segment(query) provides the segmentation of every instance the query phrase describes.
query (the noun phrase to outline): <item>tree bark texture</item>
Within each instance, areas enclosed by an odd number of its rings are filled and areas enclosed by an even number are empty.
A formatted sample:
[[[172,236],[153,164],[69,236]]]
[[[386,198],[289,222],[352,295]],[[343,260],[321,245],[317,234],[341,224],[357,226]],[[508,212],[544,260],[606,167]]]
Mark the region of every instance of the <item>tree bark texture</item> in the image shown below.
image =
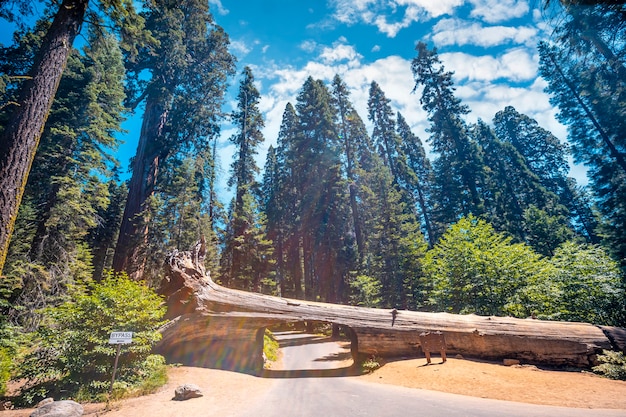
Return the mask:
[[[126,271],[131,279],[138,280],[142,277],[145,265],[145,256],[143,250],[147,241],[148,231],[147,204],[154,191],[157,180],[159,160],[162,149],[158,149],[159,140],[163,134],[163,129],[167,119],[167,112],[157,98],[149,96],[144,114],[137,151],[134,159],[129,189],[113,261],[113,269],[119,272]]]
[[[15,108],[0,139],[0,275],[3,270],[12,233],[24,190],[40,138],[75,38],[79,32],[83,22],[89,0],[63,0],[50,28],[44,38],[40,49],[36,56],[29,78],[24,82]]]
[[[507,358],[520,360],[526,363],[561,366],[590,367],[596,363],[596,355],[604,349],[624,350],[626,330],[612,327],[599,327],[592,324],[440,313],[384,310],[288,299],[228,289],[214,283],[201,267],[203,250],[199,244],[194,252],[174,252],[167,261],[168,271],[162,285],[162,292],[167,298],[169,323],[162,328],[162,339],[156,349],[171,361],[193,365],[242,370],[261,370],[263,342],[259,335],[266,328],[277,324],[293,322],[327,322],[341,326],[352,336],[351,352],[356,360],[373,355],[383,357],[418,356],[422,354],[419,335],[424,332],[443,332],[449,354],[460,354],[464,357],[501,360]]]

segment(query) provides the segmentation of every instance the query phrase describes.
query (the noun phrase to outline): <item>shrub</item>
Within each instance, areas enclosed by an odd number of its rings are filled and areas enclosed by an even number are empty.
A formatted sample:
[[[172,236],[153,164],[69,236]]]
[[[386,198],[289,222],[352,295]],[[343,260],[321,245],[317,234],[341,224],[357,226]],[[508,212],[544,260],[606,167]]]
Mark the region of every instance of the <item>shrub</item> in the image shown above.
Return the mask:
[[[6,392],[6,384],[10,378],[11,370],[12,363],[10,353],[9,355],[8,349],[0,347],[0,397],[4,396]]]
[[[368,358],[363,362],[361,366],[364,372],[368,373],[372,373],[373,372],[381,367],[380,359],[374,355],[372,355],[372,356]]]
[[[21,376],[29,381],[27,388],[37,390],[38,395],[25,394],[35,401],[39,395],[54,392],[63,398],[79,394],[82,399],[96,398],[100,394],[108,391],[117,347],[107,343],[111,331],[133,331],[133,342],[128,345],[122,345],[116,377],[117,385],[125,391],[133,391],[156,372],[161,372],[159,364],[163,365],[163,359],[156,359],[150,354],[151,348],[161,337],[158,330],[165,312],[161,298],[143,284],[132,281],[125,276],[108,274],[102,282],[71,290],[70,299],[57,307],[44,310],[46,322],[36,333],[37,344],[21,366]]]
[[[266,358],[269,362],[274,362],[278,359],[279,345],[278,341],[274,337],[271,331],[266,328],[264,336],[264,342],[263,351]]]
[[[594,372],[610,379],[622,380],[626,380],[626,358],[622,352],[604,350],[602,355],[598,356],[599,365],[592,368]]]

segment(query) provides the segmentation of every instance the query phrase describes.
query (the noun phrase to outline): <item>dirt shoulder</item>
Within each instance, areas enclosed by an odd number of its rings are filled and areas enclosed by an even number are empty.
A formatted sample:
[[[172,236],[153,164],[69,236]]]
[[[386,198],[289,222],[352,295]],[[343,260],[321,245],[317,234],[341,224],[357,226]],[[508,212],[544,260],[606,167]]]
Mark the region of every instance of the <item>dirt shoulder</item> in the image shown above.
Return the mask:
[[[455,359],[450,359],[442,365],[439,358],[434,358],[432,365],[426,366],[426,359],[414,359],[389,362],[371,374],[359,377],[366,381],[486,398],[536,404],[579,408],[606,409],[626,409],[626,381],[609,380],[588,372],[572,371],[543,370],[533,366],[505,366],[494,363]]]

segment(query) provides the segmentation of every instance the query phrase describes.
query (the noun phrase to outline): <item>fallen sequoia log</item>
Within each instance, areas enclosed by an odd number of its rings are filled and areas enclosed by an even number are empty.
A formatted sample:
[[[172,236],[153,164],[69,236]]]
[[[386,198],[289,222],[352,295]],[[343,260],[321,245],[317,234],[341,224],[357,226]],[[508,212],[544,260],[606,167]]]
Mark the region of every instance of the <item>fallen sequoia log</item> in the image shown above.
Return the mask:
[[[169,256],[166,275],[160,291],[167,299],[169,321],[162,329],[162,338],[156,349],[170,361],[189,365],[258,372],[263,366],[262,352],[265,328],[282,323],[299,322],[328,322],[342,326],[351,339],[351,353],[356,361],[371,355],[385,357],[414,356],[422,354],[419,333],[439,331],[444,334],[448,353],[483,359],[517,359],[526,363],[561,366],[588,367],[596,363],[596,355],[604,349],[624,350],[626,329],[595,326],[591,324],[441,313],[430,313],[366,308],[289,299],[229,289],[214,283],[203,268],[204,244],[199,244],[191,252],[175,252]]]

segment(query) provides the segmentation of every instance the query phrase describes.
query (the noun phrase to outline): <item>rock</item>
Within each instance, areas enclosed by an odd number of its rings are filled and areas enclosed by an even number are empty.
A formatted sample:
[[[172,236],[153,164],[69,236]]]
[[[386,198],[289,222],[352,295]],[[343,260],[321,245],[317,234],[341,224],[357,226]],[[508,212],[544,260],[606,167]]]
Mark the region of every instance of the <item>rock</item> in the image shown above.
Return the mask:
[[[173,400],[182,401],[194,398],[202,397],[203,394],[198,386],[194,384],[183,384],[185,385],[178,386],[175,390],[175,395]]]
[[[54,399],[50,397],[49,397],[42,400],[37,404],[36,408],[39,408],[49,403],[54,402]]]
[[[64,400],[60,401],[55,401],[46,403],[39,407],[32,413],[31,412],[30,417],[79,417],[83,415],[84,410],[81,405],[71,400]]]
[[[459,354],[456,354],[455,357],[455,359],[463,360],[464,359],[463,355]]]
[[[516,359],[503,359],[503,365],[506,366],[512,366],[519,365],[520,363],[520,361]]]

